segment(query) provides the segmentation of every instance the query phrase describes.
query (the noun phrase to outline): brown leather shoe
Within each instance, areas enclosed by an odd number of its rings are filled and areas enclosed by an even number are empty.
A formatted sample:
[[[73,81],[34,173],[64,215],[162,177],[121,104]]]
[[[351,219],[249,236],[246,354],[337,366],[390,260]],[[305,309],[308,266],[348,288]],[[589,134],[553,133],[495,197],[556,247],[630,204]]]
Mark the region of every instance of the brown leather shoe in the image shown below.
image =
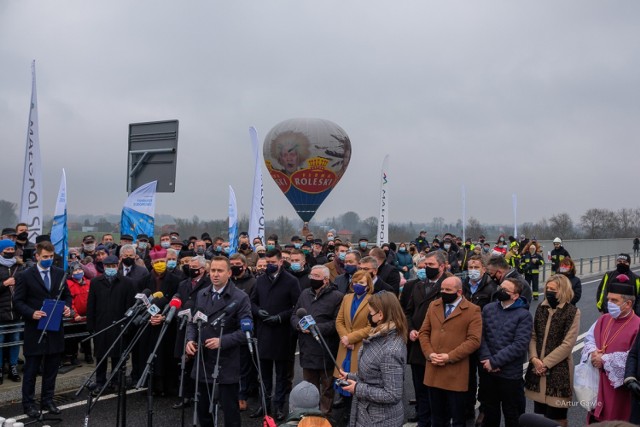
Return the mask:
[[[239,405],[239,410],[242,411],[246,411],[248,406],[247,405],[247,401],[245,400],[240,400],[238,401]]]

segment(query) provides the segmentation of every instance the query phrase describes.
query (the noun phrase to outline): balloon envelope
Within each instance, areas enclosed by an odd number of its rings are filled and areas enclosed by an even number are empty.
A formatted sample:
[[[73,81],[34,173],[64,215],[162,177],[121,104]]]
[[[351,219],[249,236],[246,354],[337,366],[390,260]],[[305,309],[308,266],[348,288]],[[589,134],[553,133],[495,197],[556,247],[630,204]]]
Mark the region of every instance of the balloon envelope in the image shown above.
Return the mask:
[[[348,135],[341,127],[328,120],[309,118],[297,118],[283,121],[272,128],[266,136],[263,147],[263,154],[268,171],[278,186],[285,195],[303,221],[308,222],[322,203],[342,177],[348,166],[351,155],[351,145]]]

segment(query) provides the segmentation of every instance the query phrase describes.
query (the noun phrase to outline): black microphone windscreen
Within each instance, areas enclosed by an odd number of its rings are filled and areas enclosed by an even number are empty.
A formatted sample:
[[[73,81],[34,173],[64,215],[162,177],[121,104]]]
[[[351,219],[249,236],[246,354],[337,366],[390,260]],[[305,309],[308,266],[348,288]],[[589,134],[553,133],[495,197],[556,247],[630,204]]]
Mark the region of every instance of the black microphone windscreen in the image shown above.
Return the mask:
[[[169,302],[169,300],[165,297],[164,297],[154,300],[153,304],[155,304],[158,308],[162,310]]]
[[[147,288],[148,289],[144,289],[141,293],[142,293],[148,297],[152,295],[152,294],[151,290]]]
[[[305,308],[299,308],[296,312],[296,316],[301,318],[307,315],[307,312]]]

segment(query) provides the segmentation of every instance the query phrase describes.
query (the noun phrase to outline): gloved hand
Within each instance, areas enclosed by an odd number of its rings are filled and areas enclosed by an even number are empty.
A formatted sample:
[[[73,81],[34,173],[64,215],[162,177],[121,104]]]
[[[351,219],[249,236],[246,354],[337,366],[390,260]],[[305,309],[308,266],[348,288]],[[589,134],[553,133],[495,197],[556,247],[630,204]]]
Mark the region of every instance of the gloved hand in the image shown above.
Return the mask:
[[[633,393],[636,399],[640,399],[640,384],[637,380],[633,380],[626,383],[627,388]]]
[[[271,316],[266,310],[262,309],[259,309],[261,310],[258,310],[258,315],[260,319],[264,321],[267,318]]]
[[[281,319],[279,315],[273,315],[263,319],[263,322],[266,324],[272,325],[276,325],[281,323]]]

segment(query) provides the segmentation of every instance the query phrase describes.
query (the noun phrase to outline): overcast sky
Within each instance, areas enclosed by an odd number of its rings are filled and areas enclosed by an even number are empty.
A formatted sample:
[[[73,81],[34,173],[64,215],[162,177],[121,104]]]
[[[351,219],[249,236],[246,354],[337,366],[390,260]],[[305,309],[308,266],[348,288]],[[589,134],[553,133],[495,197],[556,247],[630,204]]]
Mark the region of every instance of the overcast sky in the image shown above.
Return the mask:
[[[318,117],[334,121],[350,135],[353,153],[348,170],[316,214],[315,221],[353,210],[364,218],[379,215],[379,171],[385,154],[390,154],[390,221],[429,221],[438,215],[452,222],[461,217],[461,186],[466,186],[467,214],[487,223],[512,222],[512,194],[517,192],[519,223],[566,211],[577,221],[588,207],[637,207],[637,171],[640,125],[640,3],[636,1],[480,1],[148,1],[21,1],[0,1],[0,136],[4,177],[0,198],[19,202],[31,84],[30,62],[36,60],[46,215],[52,215],[62,167],[67,169],[69,213],[119,213],[125,198],[128,123],[172,119],[180,120],[176,192],[159,194],[156,211],[180,217],[222,218],[227,216],[228,185],[234,186],[240,214],[249,214],[253,177],[249,126],[256,126],[261,140],[276,123],[292,117]],[[266,217],[296,214],[263,166]]]

